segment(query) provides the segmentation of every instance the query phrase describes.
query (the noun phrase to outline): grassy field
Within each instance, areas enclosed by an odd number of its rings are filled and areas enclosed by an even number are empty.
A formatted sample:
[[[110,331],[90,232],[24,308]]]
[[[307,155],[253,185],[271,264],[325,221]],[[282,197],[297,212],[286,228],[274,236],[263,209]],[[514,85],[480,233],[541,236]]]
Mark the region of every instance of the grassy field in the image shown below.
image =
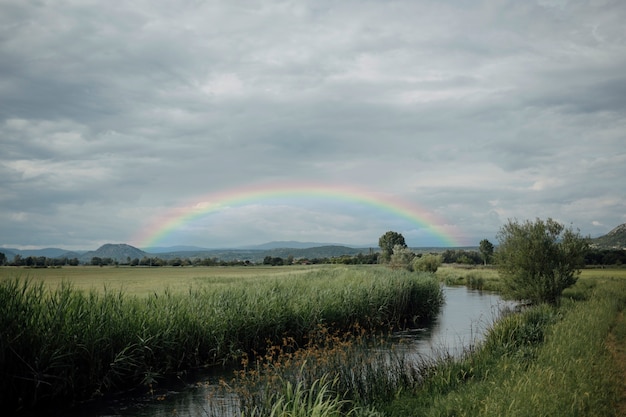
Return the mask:
[[[87,291],[94,290],[101,293],[106,289],[110,291],[122,290],[126,295],[149,295],[158,292],[163,292],[166,288],[174,293],[187,292],[189,288],[214,287],[232,284],[241,281],[260,281],[283,276],[305,273],[322,268],[329,268],[325,265],[293,266],[286,267],[258,266],[236,267],[117,267],[79,266],[56,268],[32,268],[0,267],[0,281],[16,278],[27,279],[35,283],[43,283],[47,289],[55,289],[63,282],[70,282],[75,289]]]
[[[263,353],[269,344],[289,338],[299,345],[321,325],[339,331],[351,330],[357,325],[366,330],[387,329],[435,316],[442,301],[441,288],[433,276],[377,267],[326,267],[315,268],[98,268],[76,268],[41,270],[2,269],[5,275],[0,281],[0,408],[4,410],[28,409],[45,404],[83,399],[109,391],[138,386],[151,387],[166,375],[190,368],[239,360],[244,354]]]
[[[0,402],[21,397],[14,390],[24,388],[23,401],[39,401],[27,395],[78,397],[114,387],[122,381],[147,385],[157,382],[161,374],[185,366],[238,357],[245,351],[282,345],[285,334],[301,335],[321,323],[350,327],[350,323],[397,323],[436,306],[436,280],[376,266],[302,266],[290,267],[111,268],[89,267],[45,269],[0,268],[0,319],[3,330],[0,356],[3,375],[19,375],[18,379],[2,379]],[[284,384],[275,386],[266,407],[275,415],[305,415],[325,409],[329,415],[414,416],[617,416],[626,415],[626,322],[623,311],[626,304],[626,269],[584,269],[577,284],[566,290],[560,307],[537,306],[505,318],[493,325],[484,344],[469,351],[465,357],[420,364],[421,369],[409,369],[400,357],[377,356],[329,332],[330,346],[314,344],[295,357],[290,346],[305,346],[291,337],[291,345],[263,366],[275,372],[286,368],[282,360],[292,363],[287,372],[269,377]],[[437,272],[437,281],[476,288],[498,289],[499,281],[495,269],[444,266]],[[271,386],[255,371],[252,385]],[[88,378],[67,373],[76,368],[88,369]],[[28,287],[15,285],[17,277],[31,280]],[[354,369],[365,370],[355,380]],[[303,364],[316,364],[316,373]],[[71,385],[57,385],[57,381],[70,381]]]
[[[253,416],[259,408],[274,416],[312,415],[323,410],[330,415],[344,415],[376,417],[435,416],[626,416],[626,321],[623,316],[626,305],[626,269],[605,270],[585,270],[576,285],[566,291],[559,307],[541,305],[525,308],[521,313],[509,315],[493,324],[484,343],[469,350],[462,358],[450,357],[434,362],[424,362],[413,368],[400,356],[377,356],[376,351],[364,350],[354,340],[334,342],[326,350],[314,345],[296,356],[287,353],[283,362],[277,364],[275,356],[270,358],[271,363],[259,365],[251,375],[243,375],[243,382],[256,387],[272,387],[273,396],[266,395],[264,400],[253,400],[255,407],[250,407],[242,414]],[[456,285],[466,285],[465,278],[470,274],[479,279],[483,272],[489,281],[498,282],[493,270],[458,268],[444,268],[442,277],[455,277]],[[308,368],[310,363],[327,364],[312,375]],[[359,378],[354,379],[354,369],[359,369]],[[345,400],[341,405],[336,402],[338,398]],[[244,393],[243,399],[251,397]]]
[[[626,275],[623,270],[606,271],[608,275],[588,270],[571,291],[577,297],[564,299],[558,308],[544,305],[531,308],[520,314],[509,316],[495,324],[483,345],[460,360],[449,360],[438,364],[431,369],[424,383],[407,391],[382,408],[387,416],[419,415],[433,416],[623,416],[626,402],[624,377],[626,353],[620,348],[626,341],[626,325],[623,320],[623,311],[626,306]]]

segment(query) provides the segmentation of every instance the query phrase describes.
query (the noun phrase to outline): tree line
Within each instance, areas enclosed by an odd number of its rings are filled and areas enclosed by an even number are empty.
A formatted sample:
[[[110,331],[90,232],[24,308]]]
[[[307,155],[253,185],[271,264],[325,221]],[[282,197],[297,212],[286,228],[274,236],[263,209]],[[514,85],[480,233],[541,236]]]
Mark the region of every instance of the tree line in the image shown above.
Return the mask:
[[[172,266],[176,267],[199,266],[248,266],[258,264],[249,260],[222,260],[218,258],[176,258],[167,260],[157,257],[148,257],[128,259],[121,261],[108,257],[93,257],[86,265],[105,266],[128,266],[159,267]],[[265,265],[280,266],[296,264],[337,264],[352,265],[375,264],[381,263],[381,251],[367,254],[345,255],[334,257],[299,258],[266,256],[261,263]],[[82,265],[78,258],[54,258],[16,255],[13,260],[9,260],[5,254],[0,251],[0,266],[17,266],[37,268],[72,266]],[[494,262],[491,254],[485,261],[485,255],[478,250],[452,249],[447,249],[438,253],[434,252],[427,254],[441,256],[441,264],[490,265]],[[617,249],[598,249],[590,248],[584,256],[584,265],[588,267],[617,266],[626,265],[626,251]],[[417,253],[413,256],[420,258],[426,255]]]

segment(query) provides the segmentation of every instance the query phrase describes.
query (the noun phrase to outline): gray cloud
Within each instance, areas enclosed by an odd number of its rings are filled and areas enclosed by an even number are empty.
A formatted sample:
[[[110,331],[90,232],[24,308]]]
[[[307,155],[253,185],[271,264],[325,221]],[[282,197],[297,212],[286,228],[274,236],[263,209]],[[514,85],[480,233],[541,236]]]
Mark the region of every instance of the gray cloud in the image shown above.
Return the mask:
[[[143,1],[113,5],[69,0],[56,2],[4,1],[0,6],[0,184],[1,244],[90,248],[107,241],[127,241],[152,220],[203,195],[284,182],[341,185],[395,196],[426,209],[460,231],[468,244],[493,237],[506,218],[553,217],[580,228],[584,234],[599,235],[626,221],[625,163],[626,31],[626,5],[619,1],[490,1],[300,2]],[[234,207],[220,222],[197,223],[185,236],[194,243],[215,246],[288,239],[374,243],[395,219],[379,224],[372,213],[354,213],[290,206],[282,209],[256,201],[257,206]],[[426,232],[396,223],[420,245]]]

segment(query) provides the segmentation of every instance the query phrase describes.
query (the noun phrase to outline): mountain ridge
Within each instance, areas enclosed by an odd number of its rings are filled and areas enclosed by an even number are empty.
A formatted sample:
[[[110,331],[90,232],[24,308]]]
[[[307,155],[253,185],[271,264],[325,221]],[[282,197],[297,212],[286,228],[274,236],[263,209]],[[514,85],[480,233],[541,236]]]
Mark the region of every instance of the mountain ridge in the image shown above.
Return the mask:
[[[626,223],[624,223],[619,225],[607,233],[606,235],[591,239],[591,243],[592,247],[600,249],[626,249]]]

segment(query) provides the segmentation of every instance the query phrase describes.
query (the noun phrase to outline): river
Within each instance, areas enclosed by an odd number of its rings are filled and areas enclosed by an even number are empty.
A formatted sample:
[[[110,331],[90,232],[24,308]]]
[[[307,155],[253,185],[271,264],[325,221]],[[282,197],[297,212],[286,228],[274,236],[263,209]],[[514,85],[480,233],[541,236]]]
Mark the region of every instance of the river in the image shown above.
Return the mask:
[[[395,333],[392,337],[398,341],[402,340],[402,346],[409,354],[419,358],[435,359],[442,355],[458,355],[472,344],[480,341],[488,327],[495,321],[503,309],[512,306],[493,293],[468,289],[464,287],[444,287],[445,302],[437,318],[427,328],[413,329]],[[93,403],[69,414],[73,416],[96,417],[195,417],[219,414],[219,409],[228,409],[233,400],[216,394],[215,386],[220,376],[226,376],[228,380],[233,370],[224,375],[186,375],[184,379],[173,382],[168,390],[157,391],[144,397],[117,397],[113,399],[105,399],[97,403]]]

